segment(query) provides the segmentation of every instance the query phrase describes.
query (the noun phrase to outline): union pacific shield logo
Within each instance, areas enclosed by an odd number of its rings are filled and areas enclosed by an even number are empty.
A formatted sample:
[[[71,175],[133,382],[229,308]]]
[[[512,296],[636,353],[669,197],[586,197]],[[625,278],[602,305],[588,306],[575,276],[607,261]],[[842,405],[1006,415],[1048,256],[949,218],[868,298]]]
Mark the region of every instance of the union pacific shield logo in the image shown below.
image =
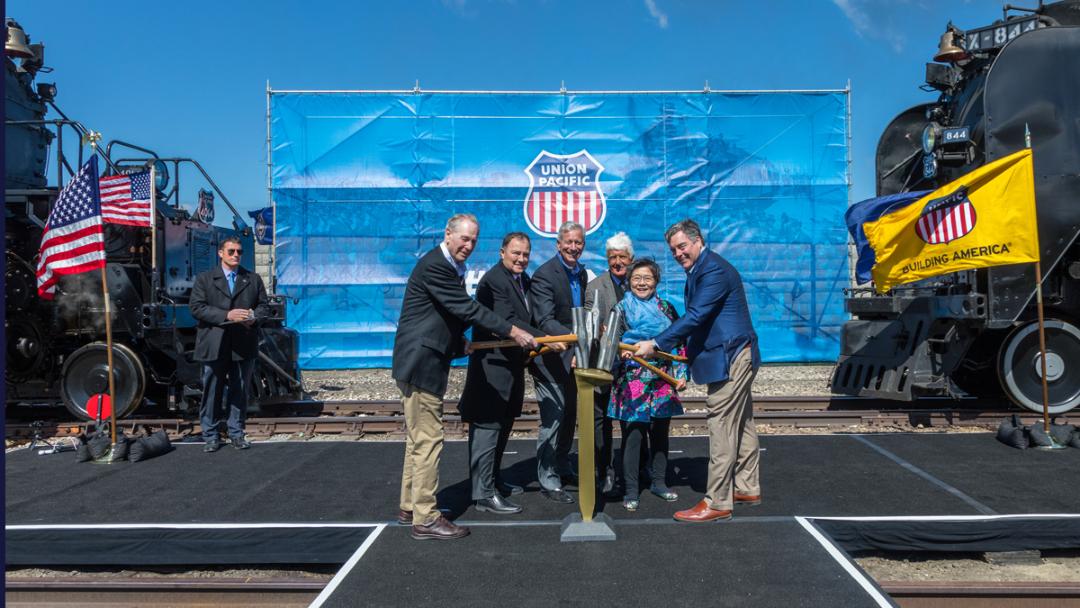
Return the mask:
[[[573,155],[557,155],[542,150],[524,171],[530,178],[530,187],[524,203],[524,216],[531,230],[543,236],[557,237],[559,225],[567,221],[573,221],[583,226],[586,234],[592,233],[602,224],[606,216],[606,201],[600,186],[599,177],[604,169],[585,149]]]
[[[956,191],[944,197],[932,200],[927,203],[916,224],[915,229],[919,237],[928,244],[944,244],[969,234],[976,224],[976,211],[968,196],[968,189],[965,185]]]

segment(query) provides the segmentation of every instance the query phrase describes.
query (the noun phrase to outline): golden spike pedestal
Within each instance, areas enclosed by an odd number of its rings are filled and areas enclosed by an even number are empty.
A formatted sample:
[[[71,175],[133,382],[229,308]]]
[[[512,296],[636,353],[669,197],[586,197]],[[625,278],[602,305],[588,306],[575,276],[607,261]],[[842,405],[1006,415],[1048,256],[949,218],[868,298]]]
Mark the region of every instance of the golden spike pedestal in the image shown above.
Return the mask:
[[[596,496],[596,487],[594,421],[594,389],[611,384],[613,380],[612,374],[605,370],[576,368],[574,372],[577,390],[577,406],[579,501],[580,513],[570,514],[562,522],[561,542],[616,540],[612,519],[603,513],[594,515]]]

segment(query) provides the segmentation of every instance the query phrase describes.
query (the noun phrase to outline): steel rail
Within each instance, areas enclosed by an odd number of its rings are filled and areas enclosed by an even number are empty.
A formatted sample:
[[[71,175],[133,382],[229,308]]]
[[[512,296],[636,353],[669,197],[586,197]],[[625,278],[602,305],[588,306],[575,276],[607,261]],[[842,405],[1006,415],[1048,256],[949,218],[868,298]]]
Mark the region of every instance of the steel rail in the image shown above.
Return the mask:
[[[880,581],[879,585],[902,608],[926,608],[946,606],[957,608],[1012,608],[1018,606],[1029,608],[1080,608],[1080,582],[1021,582],[999,581]]]
[[[124,607],[159,605],[191,606],[218,603],[251,606],[276,606],[307,605],[324,587],[327,581],[295,577],[201,578],[108,576],[102,577],[8,578],[6,582],[6,599],[9,605],[34,606],[73,602],[83,605],[98,603]],[[1080,606],[1080,582],[880,581],[881,588],[903,608],[921,608],[925,606],[1014,606],[1018,605],[1067,607]]]
[[[755,398],[755,419],[760,424],[800,428],[821,427],[839,429],[858,425],[873,427],[940,427],[971,426],[992,428],[1003,418],[1015,412],[975,401],[961,402],[944,399],[930,399],[910,404],[875,399],[843,398],[824,396],[761,396]],[[248,432],[256,439],[279,434],[309,436],[320,434],[354,435],[399,435],[405,433],[401,402],[396,400],[306,400],[280,403],[263,407],[263,411],[273,408],[279,415],[248,418]],[[42,437],[60,437],[80,434],[88,424],[75,421],[44,421],[24,422],[8,420],[7,439],[32,438],[36,432]],[[175,439],[198,434],[198,421],[181,418],[135,417],[119,421],[124,431],[133,432],[140,428],[163,428]],[[687,413],[673,420],[676,434],[706,433],[705,401],[703,397],[688,397],[683,400]],[[536,401],[526,401],[522,416],[515,421],[515,431],[526,433],[535,431],[539,424]],[[444,421],[448,435],[454,437],[465,432],[455,400],[446,400]]]
[[[103,605],[125,608],[141,608],[147,606],[199,606],[220,605],[243,606],[308,606],[325,586],[326,581],[292,577],[214,578],[132,577],[111,576],[107,577],[6,578],[5,603],[9,606]]]

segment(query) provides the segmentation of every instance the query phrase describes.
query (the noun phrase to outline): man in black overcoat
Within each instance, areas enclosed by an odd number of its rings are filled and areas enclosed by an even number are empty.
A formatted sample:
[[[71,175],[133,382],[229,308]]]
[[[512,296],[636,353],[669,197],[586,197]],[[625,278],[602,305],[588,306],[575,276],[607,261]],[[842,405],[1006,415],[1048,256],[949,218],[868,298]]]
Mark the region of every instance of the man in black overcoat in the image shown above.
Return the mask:
[[[563,484],[576,485],[577,481],[570,460],[576,417],[577,396],[575,380],[571,370],[573,350],[541,356],[530,369],[534,382],[541,420],[537,443],[538,477],[544,496],[558,503],[571,503],[575,500],[563,488]],[[529,293],[529,299],[534,325],[547,335],[563,335],[572,333],[572,308],[583,306],[586,292],[587,273],[578,261],[585,247],[584,228],[575,222],[565,222],[560,226],[556,244],[557,254],[542,265],[534,274]]]
[[[470,298],[465,288],[465,262],[475,247],[479,234],[478,220],[470,214],[458,214],[449,219],[444,232],[444,241],[421,258],[408,279],[393,349],[392,374],[402,394],[407,432],[398,521],[412,524],[412,537],[416,539],[452,539],[467,536],[470,531],[449,521],[438,512],[435,495],[438,484],[438,470],[443,441],[443,402],[451,361],[472,349],[462,335],[466,328],[474,326],[496,335],[513,338],[521,347],[536,348],[535,339],[528,333]]]
[[[238,238],[228,237],[220,243],[218,253],[220,264],[196,276],[189,302],[190,313],[198,321],[194,359],[203,362],[203,394],[200,409],[200,423],[206,444],[203,451],[214,452],[220,448],[219,427],[227,411],[227,429],[231,444],[238,449],[248,449],[251,445],[244,436],[244,428],[252,374],[258,351],[258,320],[266,318],[270,312],[266,291],[260,276],[240,266],[242,246]]]
[[[523,493],[523,488],[505,482],[500,476],[501,462],[515,419],[522,412],[525,384],[524,374],[527,354],[520,346],[474,351],[470,356],[466,381],[459,407],[462,420],[469,423],[469,447],[472,494],[477,510],[503,514],[519,513],[522,508],[503,497]],[[524,232],[513,232],[505,235],[500,252],[500,261],[484,274],[477,287],[476,294],[477,301],[511,323],[538,337],[544,334],[531,326],[527,297],[531,280],[526,271],[531,253],[531,241]],[[472,335],[476,341],[496,339],[494,335],[478,327]],[[553,347],[565,351],[565,345],[560,344]]]

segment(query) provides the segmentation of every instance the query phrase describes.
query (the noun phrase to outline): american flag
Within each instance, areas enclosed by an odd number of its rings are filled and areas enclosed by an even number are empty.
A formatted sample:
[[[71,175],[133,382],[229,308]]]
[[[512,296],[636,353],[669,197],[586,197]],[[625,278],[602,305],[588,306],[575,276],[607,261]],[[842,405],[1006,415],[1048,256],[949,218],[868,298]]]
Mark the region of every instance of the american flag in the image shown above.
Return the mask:
[[[37,268],[38,294],[42,299],[53,300],[56,282],[60,276],[80,273],[105,267],[105,257],[103,231],[98,184],[98,171],[97,156],[92,156],[75,177],[61,192],[49,216],[40,246]]]
[[[151,180],[149,170],[129,175],[118,175],[106,177],[99,180],[100,188],[102,217],[104,222],[133,226],[150,227],[151,223]]]

